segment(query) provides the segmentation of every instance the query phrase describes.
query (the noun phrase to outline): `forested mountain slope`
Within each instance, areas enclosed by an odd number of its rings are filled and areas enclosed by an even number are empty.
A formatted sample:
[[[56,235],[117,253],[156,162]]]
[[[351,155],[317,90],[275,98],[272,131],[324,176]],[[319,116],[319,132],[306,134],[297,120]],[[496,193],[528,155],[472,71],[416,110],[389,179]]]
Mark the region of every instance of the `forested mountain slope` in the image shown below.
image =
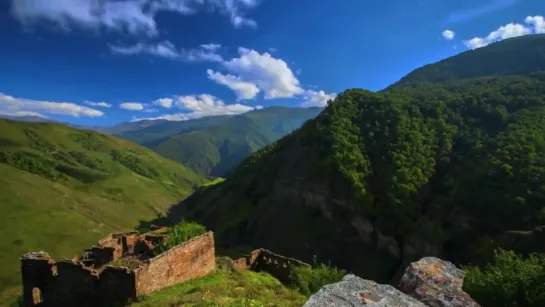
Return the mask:
[[[19,257],[29,251],[47,250],[54,256],[71,258],[84,248],[95,243],[97,239],[110,232],[131,229],[138,226],[140,221],[154,218],[165,213],[172,204],[191,193],[195,187],[205,182],[204,178],[176,163],[132,142],[90,131],[79,130],[54,123],[29,123],[0,119],[0,214],[3,220],[0,229],[5,238],[0,243],[0,297],[3,302],[14,296],[20,286],[20,270]]]
[[[234,116],[213,116],[179,122],[170,122],[166,121],[141,128],[117,133],[121,137],[130,139],[150,148],[165,157],[170,158],[187,166],[202,175],[223,176],[250,154],[298,128],[307,120],[313,118],[318,115],[322,108],[302,108],[271,107]]]
[[[496,244],[522,251],[537,251],[543,248],[543,237],[531,231],[545,223],[545,69],[545,36],[537,35],[506,40],[475,51],[470,51],[417,70],[386,91],[375,93],[358,89],[348,90],[341,94],[315,119],[304,124],[302,128],[255,153],[238,166],[224,182],[201,190],[171,210],[168,217],[175,220],[181,216],[197,219],[215,231],[219,246],[249,245],[259,246],[308,261],[316,255],[318,260],[331,263],[377,281],[388,281],[399,272],[400,264],[422,256],[437,255],[460,263],[488,261]],[[494,53],[497,66],[476,67],[475,63],[488,53]]]

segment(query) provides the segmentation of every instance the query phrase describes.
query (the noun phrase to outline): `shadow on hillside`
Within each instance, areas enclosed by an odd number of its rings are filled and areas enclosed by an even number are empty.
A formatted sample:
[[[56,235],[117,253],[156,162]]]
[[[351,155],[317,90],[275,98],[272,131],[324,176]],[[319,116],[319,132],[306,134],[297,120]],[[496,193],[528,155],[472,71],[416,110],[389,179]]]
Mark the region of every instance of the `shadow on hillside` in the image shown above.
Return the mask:
[[[183,220],[194,221],[205,226],[210,231],[217,232],[216,225],[213,220],[207,219],[201,208],[197,208],[197,201],[203,198],[204,194],[211,193],[220,186],[217,185],[199,187],[193,194],[176,204],[172,205],[164,216],[159,216],[154,219],[145,221],[140,220],[137,230],[141,232],[146,232],[158,227],[170,227],[178,223]],[[227,256],[232,258],[241,256],[250,252],[258,247],[250,245],[248,242],[234,245],[222,239],[219,233],[215,233],[216,249],[218,255]]]
[[[198,199],[202,195],[208,192],[214,188],[214,186],[204,186],[198,188],[194,193],[186,198],[175,204],[170,207],[167,212],[165,216],[159,216],[154,219],[145,221],[141,220],[137,229],[141,232],[151,230],[155,226],[165,226],[167,227],[172,226],[181,221],[182,219],[193,220],[204,225],[210,230],[214,231],[213,227],[210,229],[211,225],[208,225],[198,218],[195,214],[190,214],[186,207],[195,208],[194,199]]]

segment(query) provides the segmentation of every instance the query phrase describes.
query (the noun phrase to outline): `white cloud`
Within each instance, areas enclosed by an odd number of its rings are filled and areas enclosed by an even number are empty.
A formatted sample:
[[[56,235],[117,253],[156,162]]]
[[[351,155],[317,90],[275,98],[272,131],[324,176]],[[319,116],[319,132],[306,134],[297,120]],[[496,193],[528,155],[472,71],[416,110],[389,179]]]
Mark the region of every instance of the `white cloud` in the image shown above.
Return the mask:
[[[186,111],[172,114],[167,114],[156,117],[140,118],[134,117],[132,121],[147,120],[154,120],[161,119],[173,121],[180,121],[198,118],[206,116],[231,115],[239,114],[261,108],[261,106],[252,107],[238,103],[232,104],[227,104],[222,100],[212,95],[206,94],[197,95],[179,96],[175,98],[175,104],[177,107]]]
[[[491,32],[485,37],[475,37],[471,39],[463,41],[467,48],[473,49],[480,48],[501,40],[515,37],[538,33],[545,33],[545,24],[543,16],[528,16],[525,20],[526,25],[521,24],[517,23],[510,23],[500,27],[496,30]],[[527,25],[533,26],[529,28]]]
[[[154,105],[156,105],[160,106],[164,108],[171,108],[173,105],[174,100],[171,98],[161,98],[154,101],[153,102]]]
[[[88,101],[84,101],[84,103],[91,106],[100,107],[108,108],[112,107],[112,105],[108,103],[104,102],[96,102]]]
[[[198,61],[205,61],[220,62],[224,59],[214,51],[218,48],[213,48],[209,45],[204,45],[200,48],[187,50],[183,49],[178,49],[169,41],[164,41],[156,44],[144,44],[140,43],[130,46],[119,46],[111,45],[109,46],[112,52],[124,55],[147,54],[153,55],[175,60]]]
[[[29,116],[38,117],[46,119],[49,118],[49,117],[43,114],[37,112],[23,111],[16,111],[4,110],[0,109],[0,114],[3,115],[18,117]]]
[[[139,43],[135,45],[131,46],[117,46],[109,45],[110,49],[115,53],[126,55],[130,55],[146,53],[149,54],[163,57],[173,59],[179,58],[181,55],[174,45],[168,41],[164,41],[155,45],[145,44]]]
[[[442,32],[443,38],[447,40],[451,40],[454,39],[455,35],[455,32],[451,30],[447,30],[449,29],[446,30]]]
[[[78,117],[99,117],[105,114],[101,111],[97,110],[88,107],[82,106],[69,102],[63,102],[45,101],[22,98],[15,97],[0,93],[0,113],[5,114],[26,114],[31,114],[35,115],[39,114],[42,115],[43,113],[47,114],[71,116]]]
[[[534,33],[541,34],[545,33],[545,18],[542,16],[529,16],[525,19],[525,23],[529,24],[534,26]]]
[[[212,51],[216,51],[216,50],[221,48],[221,45],[219,44],[209,43],[211,44],[203,44],[200,46],[204,49]]]
[[[260,53],[254,50],[243,48],[239,48],[240,57],[231,59],[232,60],[222,62],[223,67],[233,75],[223,75],[223,81],[233,81],[244,82],[253,84],[265,94],[265,99],[284,98],[289,98],[304,92],[300,85],[299,81],[295,76],[285,61],[273,57],[268,53]],[[221,83],[227,85],[226,82]],[[220,78],[215,78],[216,81]]]
[[[254,83],[243,81],[239,77],[231,75],[224,75],[218,72],[215,72],[209,69],[208,68],[207,72],[209,79],[216,81],[219,84],[225,85],[234,91],[237,95],[238,99],[251,99],[255,98],[260,91],[258,87]]]
[[[119,105],[120,108],[126,110],[136,111],[140,111],[144,110],[144,106],[142,103],[128,102],[127,103],[123,103]]]
[[[156,22],[156,14],[161,11],[169,11],[184,15],[194,14],[200,11],[213,9],[229,16],[232,24],[236,27],[248,26],[256,27],[255,21],[244,17],[242,12],[257,5],[257,1],[240,0],[109,0],[11,0],[11,7],[13,16],[26,26],[30,26],[44,20],[55,23],[66,29],[74,25],[90,29],[105,29],[125,32],[133,35],[144,34],[148,36],[155,36],[159,33]]]
[[[327,102],[330,100],[334,100],[336,98],[336,94],[332,93],[329,94],[324,92],[323,90],[318,91],[310,90],[306,90],[304,96],[304,101],[302,105],[302,106],[306,107],[310,107],[314,106],[323,107],[327,106]]]

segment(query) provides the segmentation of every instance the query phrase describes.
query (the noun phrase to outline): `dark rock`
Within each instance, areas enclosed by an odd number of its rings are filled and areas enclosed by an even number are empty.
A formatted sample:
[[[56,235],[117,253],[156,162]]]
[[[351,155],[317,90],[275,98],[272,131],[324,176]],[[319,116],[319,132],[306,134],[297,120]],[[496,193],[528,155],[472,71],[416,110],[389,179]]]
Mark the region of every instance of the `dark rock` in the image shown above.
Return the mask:
[[[400,290],[431,307],[479,307],[480,305],[476,302],[466,293],[462,289],[464,277],[465,273],[453,264],[434,257],[425,257],[418,261],[413,263],[406,269],[399,286]]]

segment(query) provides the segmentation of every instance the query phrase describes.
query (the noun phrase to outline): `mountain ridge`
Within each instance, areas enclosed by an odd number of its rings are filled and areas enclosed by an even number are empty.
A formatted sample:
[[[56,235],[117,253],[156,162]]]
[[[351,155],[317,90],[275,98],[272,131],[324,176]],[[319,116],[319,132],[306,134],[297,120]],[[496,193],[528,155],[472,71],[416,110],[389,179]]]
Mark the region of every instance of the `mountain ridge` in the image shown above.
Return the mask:
[[[466,69],[471,72],[467,77],[433,83],[435,76],[406,77],[387,90],[376,93],[357,89],[343,91],[316,119],[308,121],[299,129],[251,155],[235,168],[226,181],[202,189],[169,210],[168,220],[174,221],[181,216],[196,219],[216,232],[219,246],[258,245],[309,262],[314,254],[321,260],[354,271],[360,276],[382,282],[396,277],[403,264],[422,255],[443,255],[458,263],[489,261],[500,236],[528,232],[545,222],[541,214],[543,193],[539,184],[545,176],[545,132],[540,124],[545,113],[545,79],[541,68],[545,66],[545,52],[529,73],[504,73],[476,72],[472,61],[456,69]],[[495,58],[513,58],[524,45],[545,47],[545,35],[505,40],[466,55],[484,53],[501,47]],[[539,249],[532,240],[520,249]],[[450,65],[448,59],[436,65]],[[436,71],[432,65],[423,71]],[[517,67],[519,62],[508,62]],[[456,62],[461,58],[449,58]]]
[[[300,127],[305,121],[318,115],[322,108],[317,107],[305,108],[284,107],[276,106],[253,111],[237,115],[227,115],[207,117],[181,122],[164,122],[139,129],[122,132],[114,135],[130,139],[150,148],[163,156],[179,162],[191,168],[198,173],[206,176],[219,177],[225,176],[234,166],[256,150],[276,140],[282,136]]]

